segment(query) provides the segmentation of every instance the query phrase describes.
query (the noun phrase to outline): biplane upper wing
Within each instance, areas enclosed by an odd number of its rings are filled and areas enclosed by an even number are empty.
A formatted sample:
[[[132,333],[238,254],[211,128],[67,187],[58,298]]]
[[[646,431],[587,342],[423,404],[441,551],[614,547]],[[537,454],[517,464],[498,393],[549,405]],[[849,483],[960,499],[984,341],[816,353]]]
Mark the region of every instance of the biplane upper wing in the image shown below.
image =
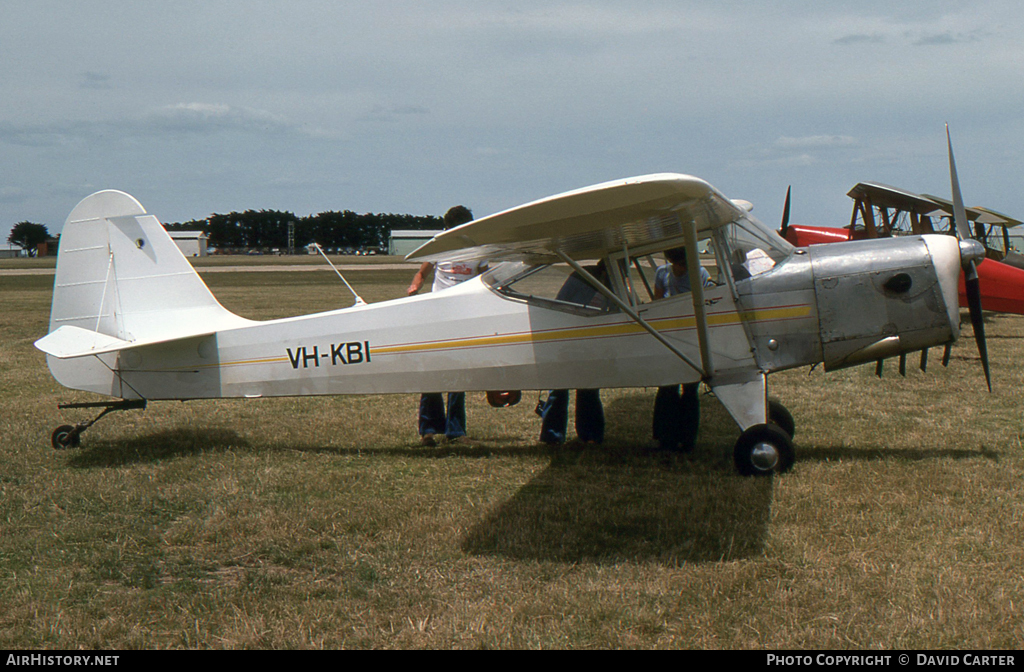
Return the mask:
[[[1020,225],[1022,221],[986,207],[976,206],[970,209],[983,213],[989,217],[995,219],[991,223],[1010,228]],[[983,222],[987,223],[991,222]]]
[[[408,255],[408,259],[428,261],[443,259],[454,261],[485,259],[492,261],[518,260],[539,263],[561,260],[556,250],[573,259],[595,259],[610,253],[683,236],[683,223],[693,221],[698,232],[724,225],[743,217],[747,211],[742,203],[734,203],[705,181],[691,176],[666,173],[616,180],[556,195],[488,216],[441,233]]]
[[[965,214],[968,220],[974,222],[979,222],[983,224],[992,224],[1010,226],[1009,221],[1017,222],[1007,216],[985,208],[970,207],[972,208],[965,208]],[[923,194],[922,196],[935,202],[941,208],[941,214],[948,216],[952,216],[954,212],[954,205],[951,200],[941,197],[928,194]]]
[[[884,208],[893,208],[926,216],[946,214],[942,204],[933,198],[880,183],[862,182],[854,186],[847,195],[856,201],[867,200],[874,206]]]

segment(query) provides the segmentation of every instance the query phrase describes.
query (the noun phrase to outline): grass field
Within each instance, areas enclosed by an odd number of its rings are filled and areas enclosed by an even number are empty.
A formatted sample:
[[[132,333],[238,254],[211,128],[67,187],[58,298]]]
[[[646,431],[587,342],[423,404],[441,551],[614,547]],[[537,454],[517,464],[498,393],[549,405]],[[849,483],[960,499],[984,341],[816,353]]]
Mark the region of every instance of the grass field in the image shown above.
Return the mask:
[[[512,409],[491,409],[477,393],[467,400],[472,445],[423,448],[416,441],[414,395],[150,404],[147,410],[112,415],[85,433],[82,449],[57,453],[48,446],[53,427],[87,418],[87,411],[57,411],[57,403],[95,399],[57,386],[32,342],[46,333],[52,276],[0,277],[0,649],[197,648],[926,648],[973,649],[1015,648],[1024,643],[1024,529],[1021,389],[1024,317],[986,315],[996,392],[987,394],[968,325],[945,370],[935,351],[927,375],[912,367],[904,380],[891,363],[880,380],[870,366],[830,374],[804,369],[771,376],[771,390],[796,416],[797,466],[782,478],[748,479],[734,474],[729,451],[739,432],[714,397],[703,397],[701,440],[693,460],[646,451],[654,390],[605,390],[609,441],[602,447],[538,448],[534,392]],[[262,319],[349,305],[348,293],[332,273],[204,273],[222,303],[247,317]],[[401,296],[411,277],[407,270],[366,269],[345,274],[368,302]]]

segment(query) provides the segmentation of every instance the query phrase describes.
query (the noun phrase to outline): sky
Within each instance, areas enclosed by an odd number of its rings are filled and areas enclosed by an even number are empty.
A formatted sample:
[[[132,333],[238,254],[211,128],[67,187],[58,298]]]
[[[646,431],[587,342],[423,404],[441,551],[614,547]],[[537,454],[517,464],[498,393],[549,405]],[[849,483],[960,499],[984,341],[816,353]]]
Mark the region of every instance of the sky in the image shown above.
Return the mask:
[[[275,209],[302,215],[335,210],[441,216],[451,205],[465,204],[479,217],[533,200],[604,181],[650,173],[675,172],[701,176],[729,197],[750,200],[762,222],[779,224],[787,187],[793,186],[792,223],[834,226],[848,225],[853,202],[845,195],[858,181],[877,181],[912,191],[949,195],[945,124],[950,125],[964,200],[1024,219],[1024,14],[1015,0],[780,1],[589,0],[585,2],[475,1],[232,1],[0,0],[0,235],[23,220],[45,224],[55,234],[78,201],[101,188],[128,191],[163,222],[180,222],[234,210]]]

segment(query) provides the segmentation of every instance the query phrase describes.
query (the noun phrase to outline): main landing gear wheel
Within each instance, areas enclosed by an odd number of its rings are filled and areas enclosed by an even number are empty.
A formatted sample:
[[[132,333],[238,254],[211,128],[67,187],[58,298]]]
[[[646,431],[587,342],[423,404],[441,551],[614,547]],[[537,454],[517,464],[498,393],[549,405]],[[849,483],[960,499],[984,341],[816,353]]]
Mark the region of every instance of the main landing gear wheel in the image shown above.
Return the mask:
[[[775,473],[783,473],[791,469],[795,460],[795,453],[792,440],[788,434],[773,423],[752,426],[742,433],[734,447],[734,460],[738,472],[743,475],[767,475]]]
[[[769,422],[774,424],[787,433],[791,439],[795,436],[795,422],[791,414],[786,407],[776,400],[768,400],[768,418]]]
[[[51,443],[54,449],[59,450],[64,450],[70,448],[76,448],[80,446],[80,431],[78,427],[67,425],[62,425],[55,430],[51,437]]]

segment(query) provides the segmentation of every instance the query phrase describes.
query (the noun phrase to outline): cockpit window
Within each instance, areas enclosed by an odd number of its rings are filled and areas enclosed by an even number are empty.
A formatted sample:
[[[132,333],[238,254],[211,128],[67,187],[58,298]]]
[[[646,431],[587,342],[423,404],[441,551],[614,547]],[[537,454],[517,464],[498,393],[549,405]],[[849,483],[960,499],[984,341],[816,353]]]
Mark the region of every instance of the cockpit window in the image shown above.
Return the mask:
[[[672,273],[674,277],[676,272],[686,268],[686,264],[677,265],[674,270],[668,256],[675,256],[673,250],[685,255],[684,249],[678,245],[667,250],[657,248],[653,251],[644,250],[626,259],[624,255],[615,255],[619,277],[631,304],[636,305],[647,303],[655,299],[659,269],[663,269],[662,274]],[[720,274],[712,239],[709,237],[698,240],[697,249],[706,288],[726,283],[724,277]],[[687,285],[689,281],[681,281]]]
[[[729,275],[735,281],[741,281],[769,271],[793,252],[793,246],[755,219],[746,217],[715,230],[702,232],[704,237],[697,239],[697,250],[705,288],[729,284]],[[506,262],[493,267],[484,275],[484,282],[498,292],[508,297],[587,315],[593,315],[618,310],[614,303],[575,273],[569,264],[530,265],[520,262]],[[638,306],[655,300],[658,268],[673,267],[668,258],[681,249],[682,242],[678,238],[655,245],[649,245],[639,249],[628,249],[609,255],[600,266],[593,261],[580,263],[619,299],[629,306]],[[667,297],[682,296],[684,292],[668,292]]]
[[[608,311],[610,301],[579,274],[566,264],[531,266],[520,263],[506,264],[485,276],[484,281],[500,293],[510,297],[543,304],[548,307],[584,314],[599,314]],[[607,275],[602,264],[584,264],[585,271],[607,284]]]

